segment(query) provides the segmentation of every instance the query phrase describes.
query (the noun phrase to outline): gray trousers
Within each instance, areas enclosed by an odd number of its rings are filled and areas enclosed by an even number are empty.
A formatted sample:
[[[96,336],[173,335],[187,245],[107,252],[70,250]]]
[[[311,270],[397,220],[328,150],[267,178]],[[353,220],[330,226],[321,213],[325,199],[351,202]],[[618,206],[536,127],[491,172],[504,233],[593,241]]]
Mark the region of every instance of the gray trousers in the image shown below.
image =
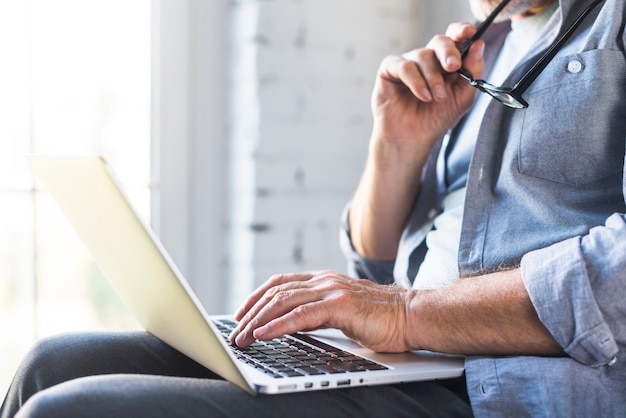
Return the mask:
[[[224,380],[149,334],[139,332],[135,333],[96,333],[63,335],[45,339],[36,344],[21,364],[0,410],[0,418],[19,417],[208,417],[220,416],[227,417],[361,417],[459,417],[472,416],[463,379],[395,385],[353,388],[293,394],[252,396]]]

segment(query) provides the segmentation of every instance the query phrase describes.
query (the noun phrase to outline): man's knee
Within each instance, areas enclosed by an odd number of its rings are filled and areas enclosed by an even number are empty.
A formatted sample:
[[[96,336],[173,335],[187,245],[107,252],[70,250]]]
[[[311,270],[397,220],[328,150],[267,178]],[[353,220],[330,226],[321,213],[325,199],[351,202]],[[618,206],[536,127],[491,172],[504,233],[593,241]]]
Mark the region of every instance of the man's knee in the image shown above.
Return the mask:
[[[34,392],[41,390],[63,381],[66,380],[65,371],[67,362],[63,360],[62,355],[73,342],[69,336],[54,336],[40,340],[31,348],[21,364],[18,373],[18,378],[22,380],[25,384],[29,385]]]
[[[54,388],[41,391],[29,398],[19,411],[15,418],[38,418],[45,417],[49,418],[58,417],[89,416],[89,411],[86,406],[67,396],[63,396],[54,386]]]
[[[119,402],[114,402],[115,396],[111,396],[111,392],[118,395],[116,386],[103,384],[99,381],[105,379],[98,376],[75,379],[61,383],[36,393],[25,402],[16,417],[85,417],[114,416],[111,412],[114,405],[122,402],[125,398],[121,396]]]

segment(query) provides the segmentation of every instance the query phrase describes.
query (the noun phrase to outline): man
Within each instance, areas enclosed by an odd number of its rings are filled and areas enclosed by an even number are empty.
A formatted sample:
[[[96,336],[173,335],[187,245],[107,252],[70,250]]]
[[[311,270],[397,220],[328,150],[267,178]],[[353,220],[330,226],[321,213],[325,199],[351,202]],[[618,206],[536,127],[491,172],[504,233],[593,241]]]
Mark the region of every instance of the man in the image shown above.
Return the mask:
[[[626,412],[626,330],[624,294],[626,263],[626,239],[624,162],[626,135],[625,9],[623,0],[512,0],[479,38],[473,24],[455,24],[424,48],[382,61],[372,98],[374,125],[365,171],[353,199],[344,214],[342,242],[354,276],[370,279],[362,280],[331,272],[276,275],[250,296],[235,315],[241,321],[231,338],[238,346],[304,329],[334,326],[373,350],[393,352],[421,349],[466,354],[466,381],[430,382],[274,396],[250,397],[145,334],[62,337],[41,343],[25,361],[3,407],[8,416],[20,408],[24,416],[83,414],[211,415],[464,416],[623,416]],[[488,0],[472,0],[473,9],[483,18],[499,4]],[[476,95],[474,84],[511,106],[529,106],[525,109],[511,109],[483,94]],[[490,83],[516,87],[496,88],[478,79],[485,73]],[[101,356],[103,361],[93,365],[93,356]]]
[[[467,382],[474,412],[479,415],[527,410],[530,415],[626,415],[626,375],[623,350],[626,339],[626,306],[623,301],[626,265],[626,224],[624,220],[624,144],[626,140],[626,68],[624,64],[624,2],[606,1],[583,22],[525,93],[529,109],[511,110],[482,94],[468,117],[457,125],[475,97],[468,82],[456,74],[461,64],[457,46],[475,32],[471,25],[452,25],[445,37],[435,37],[425,49],[386,59],[380,69],[372,102],[375,120],[366,169],[345,218],[344,246],[358,276],[410,286],[409,279],[416,278],[410,291],[401,287],[383,288],[366,283],[356,283],[337,274],[277,276],[255,293],[239,313],[241,334],[233,336],[238,345],[302,328],[337,327],[373,350],[396,351],[419,348],[472,355],[466,362]],[[492,26],[485,35],[491,80],[513,86],[591,1],[560,1],[560,7],[549,1],[512,2],[513,31],[508,32],[508,23]],[[483,70],[482,43],[475,42],[462,66],[477,79]],[[515,34],[530,16],[548,13],[543,29]],[[510,76],[511,46],[525,48]],[[446,270],[458,260],[457,276],[472,277],[441,286],[456,278]],[[495,3],[473,0],[474,10],[491,10]],[[454,126],[441,147],[439,140]]]

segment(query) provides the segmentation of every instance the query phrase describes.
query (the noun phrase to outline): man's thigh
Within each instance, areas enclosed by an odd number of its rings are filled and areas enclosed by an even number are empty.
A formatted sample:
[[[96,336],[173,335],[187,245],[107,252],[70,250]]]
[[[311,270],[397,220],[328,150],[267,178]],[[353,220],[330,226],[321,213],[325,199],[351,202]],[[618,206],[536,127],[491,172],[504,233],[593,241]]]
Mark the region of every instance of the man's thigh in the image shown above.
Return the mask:
[[[143,375],[107,375],[77,379],[51,388],[39,393],[29,400],[20,412],[24,416],[39,416],[56,417],[79,416],[101,417],[120,416],[181,417],[276,417],[287,416],[310,417],[379,417],[383,416],[404,417],[439,416],[443,417],[472,416],[469,404],[446,387],[435,382],[343,389],[293,394],[252,396],[233,385],[220,379],[170,377]]]
[[[151,416],[300,416],[330,417],[337,416],[470,416],[471,412],[462,380],[448,382],[444,385],[432,382],[279,395],[251,396],[147,333],[103,333],[62,335],[41,341],[26,358],[8,395],[5,412],[16,411],[33,394],[20,413],[36,416],[43,412],[48,416],[75,416],[97,416],[128,415]]]

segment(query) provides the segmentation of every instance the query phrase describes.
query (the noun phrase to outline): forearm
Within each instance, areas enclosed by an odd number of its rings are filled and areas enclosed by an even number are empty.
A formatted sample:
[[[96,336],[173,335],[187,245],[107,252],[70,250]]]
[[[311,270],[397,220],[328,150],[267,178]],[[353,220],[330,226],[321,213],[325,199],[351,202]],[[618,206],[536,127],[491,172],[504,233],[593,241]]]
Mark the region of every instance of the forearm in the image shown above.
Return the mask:
[[[443,352],[470,355],[562,355],[563,351],[539,319],[523,283],[520,268],[477,277],[462,279],[444,288],[426,291],[418,291],[412,292],[407,312],[407,346]]]
[[[385,143],[372,139],[369,155],[363,175],[352,200],[349,218],[352,243],[357,251],[364,257],[374,260],[394,260],[399,240],[420,188],[420,180],[422,169],[433,145],[418,146],[408,149],[397,144]]]

